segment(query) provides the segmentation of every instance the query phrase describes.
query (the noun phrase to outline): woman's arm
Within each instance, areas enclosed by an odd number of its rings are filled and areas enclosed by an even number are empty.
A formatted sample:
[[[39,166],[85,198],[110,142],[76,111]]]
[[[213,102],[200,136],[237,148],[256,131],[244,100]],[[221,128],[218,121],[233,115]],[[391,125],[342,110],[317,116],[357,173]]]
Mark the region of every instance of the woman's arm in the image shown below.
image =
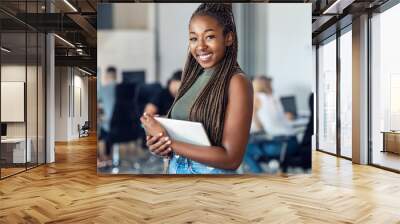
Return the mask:
[[[181,155],[198,162],[210,165],[210,166],[223,169],[236,169],[240,166],[246,147],[248,139],[251,122],[253,106],[253,94],[251,84],[245,77],[243,74],[235,74],[230,81],[228,103],[225,117],[225,121],[222,142],[222,147],[214,146],[207,147],[205,146],[198,146],[182,142],[171,140],[172,141],[161,139],[154,144],[154,142],[148,143],[150,150],[160,155],[165,155],[168,151],[168,144],[177,155]],[[154,141],[153,137],[151,141]]]

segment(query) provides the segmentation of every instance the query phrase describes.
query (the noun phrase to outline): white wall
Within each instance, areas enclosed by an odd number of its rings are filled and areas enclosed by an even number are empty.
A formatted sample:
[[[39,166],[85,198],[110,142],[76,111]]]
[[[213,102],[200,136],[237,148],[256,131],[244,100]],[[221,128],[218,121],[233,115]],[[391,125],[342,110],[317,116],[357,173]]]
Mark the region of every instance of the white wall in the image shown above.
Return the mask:
[[[79,137],[78,128],[77,130],[78,123],[81,127],[83,125],[85,121],[88,121],[88,105],[89,107],[88,100],[88,77],[86,76],[82,76],[83,73],[78,72],[80,71],[75,70],[74,77],[74,92],[72,98],[74,98],[74,106],[73,110],[76,112],[72,114],[71,126],[71,130],[70,135],[73,138],[77,138]],[[80,110],[81,108],[81,112],[80,114]]]
[[[160,64],[160,79],[161,83],[166,84],[167,81],[174,72],[179,69],[183,69],[188,53],[188,40],[189,38],[188,33],[189,21],[192,14],[199,5],[199,3],[166,3],[162,4],[157,4],[158,20],[158,27],[159,25],[158,33]]]
[[[150,8],[154,7],[154,4],[142,3],[137,3],[133,4],[129,3],[119,3],[117,4],[112,4],[113,15],[112,18],[113,24],[113,28],[120,30],[121,29],[126,30],[137,29],[141,29],[146,30],[149,25],[149,20],[148,20],[150,12]]]
[[[55,141],[68,141],[68,132],[67,128],[68,128],[67,122],[68,116],[68,102],[69,98],[68,93],[69,80],[68,71],[68,67],[56,67],[55,70]]]
[[[145,70],[147,83],[155,81],[155,59],[154,36],[152,32],[140,30],[114,30],[106,31],[102,30],[97,32],[97,43],[98,51],[97,63],[102,75],[106,70],[108,66],[116,66],[119,75],[124,70]],[[121,77],[119,77],[120,81]]]
[[[145,3],[150,7],[143,7],[143,4],[114,4],[113,9],[114,17],[114,30],[104,30],[98,31],[98,63],[101,73],[104,73],[107,67],[113,65],[118,69],[119,73],[125,70],[146,70],[146,82],[153,82],[157,80],[156,69],[157,58],[156,51],[156,41],[158,41],[159,72],[158,76],[161,83],[165,84],[172,74],[174,72],[179,69],[183,69],[188,51],[188,29],[190,17],[200,3],[175,3],[151,4]],[[146,17],[147,21],[139,21],[129,24],[123,21],[129,20],[132,16],[133,12],[138,9],[145,10],[149,12],[139,14]],[[155,28],[157,22],[158,24],[157,38]],[[127,8],[131,10],[128,14]],[[158,13],[157,17],[154,13]]]
[[[276,94],[281,96],[288,95],[295,95],[297,100],[297,106],[299,111],[303,110],[308,112],[308,97],[312,90],[312,86],[315,81],[312,65],[312,56],[311,3],[304,4],[292,3],[290,4],[263,4],[267,12],[266,49],[266,74],[273,78],[273,86]]]
[[[25,65],[2,65],[1,68],[1,81],[20,81],[25,82],[25,79],[26,71],[24,70],[28,69],[28,74],[30,70],[32,72],[33,67],[29,66],[26,68]]]
[[[78,124],[83,125],[88,119],[88,78],[84,76],[80,71],[75,68],[67,67],[56,67],[55,96],[55,141],[67,141],[79,138],[78,137],[78,130],[77,128]],[[77,106],[78,105],[82,105],[82,117]],[[80,89],[81,98],[76,96],[79,96],[78,90]],[[79,102],[79,98],[81,99],[81,103]]]
[[[156,57],[155,52],[155,42],[154,13],[156,4],[142,3],[129,4],[125,3],[113,4],[113,30],[99,30],[97,33],[97,43],[98,51],[97,64],[100,69],[99,73],[103,74],[109,66],[114,66],[117,68],[118,80],[122,80],[121,72],[129,70],[132,71],[144,70],[146,75],[146,82],[152,82],[156,81],[155,66]]]

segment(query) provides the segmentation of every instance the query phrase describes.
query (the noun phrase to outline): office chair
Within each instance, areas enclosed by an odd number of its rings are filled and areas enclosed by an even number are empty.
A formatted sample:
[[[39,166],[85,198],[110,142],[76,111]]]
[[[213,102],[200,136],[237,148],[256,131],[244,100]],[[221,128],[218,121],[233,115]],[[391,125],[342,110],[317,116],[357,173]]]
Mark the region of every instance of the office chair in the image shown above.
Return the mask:
[[[89,121],[85,121],[85,122],[81,127],[78,123],[78,128],[79,138],[82,137],[87,137],[89,134],[90,124],[89,126]]]
[[[263,139],[251,143],[256,145],[259,150],[252,155],[259,167],[261,167],[260,164],[263,163],[269,164],[270,162],[274,160],[278,162],[279,166],[283,172],[287,172],[288,161],[295,155],[298,150],[299,145],[295,136],[280,136],[273,139]]]

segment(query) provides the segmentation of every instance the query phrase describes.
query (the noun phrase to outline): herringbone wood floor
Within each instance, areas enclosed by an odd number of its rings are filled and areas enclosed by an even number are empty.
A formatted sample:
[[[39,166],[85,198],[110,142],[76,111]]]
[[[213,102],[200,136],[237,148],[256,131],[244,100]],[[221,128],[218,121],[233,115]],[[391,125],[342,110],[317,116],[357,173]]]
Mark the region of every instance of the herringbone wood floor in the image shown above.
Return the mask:
[[[67,144],[58,144],[56,150],[56,163],[40,167],[7,179],[0,181],[0,223],[172,223],[375,223],[400,223],[400,175],[368,166],[352,165],[350,161],[336,158],[316,151],[313,155],[313,173],[308,175],[282,176],[255,176],[213,177],[123,176],[96,176],[96,145],[94,137]]]

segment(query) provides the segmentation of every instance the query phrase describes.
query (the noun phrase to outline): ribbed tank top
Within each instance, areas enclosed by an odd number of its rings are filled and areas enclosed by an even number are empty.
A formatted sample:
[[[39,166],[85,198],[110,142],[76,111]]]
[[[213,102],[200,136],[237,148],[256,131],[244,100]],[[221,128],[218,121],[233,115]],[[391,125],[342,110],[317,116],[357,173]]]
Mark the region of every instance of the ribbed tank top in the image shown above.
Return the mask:
[[[194,83],[187,91],[175,104],[171,111],[171,119],[185,120],[189,120],[190,110],[193,104],[199,95],[210,79],[212,75],[213,71],[213,69],[205,69],[203,72],[197,79]]]

